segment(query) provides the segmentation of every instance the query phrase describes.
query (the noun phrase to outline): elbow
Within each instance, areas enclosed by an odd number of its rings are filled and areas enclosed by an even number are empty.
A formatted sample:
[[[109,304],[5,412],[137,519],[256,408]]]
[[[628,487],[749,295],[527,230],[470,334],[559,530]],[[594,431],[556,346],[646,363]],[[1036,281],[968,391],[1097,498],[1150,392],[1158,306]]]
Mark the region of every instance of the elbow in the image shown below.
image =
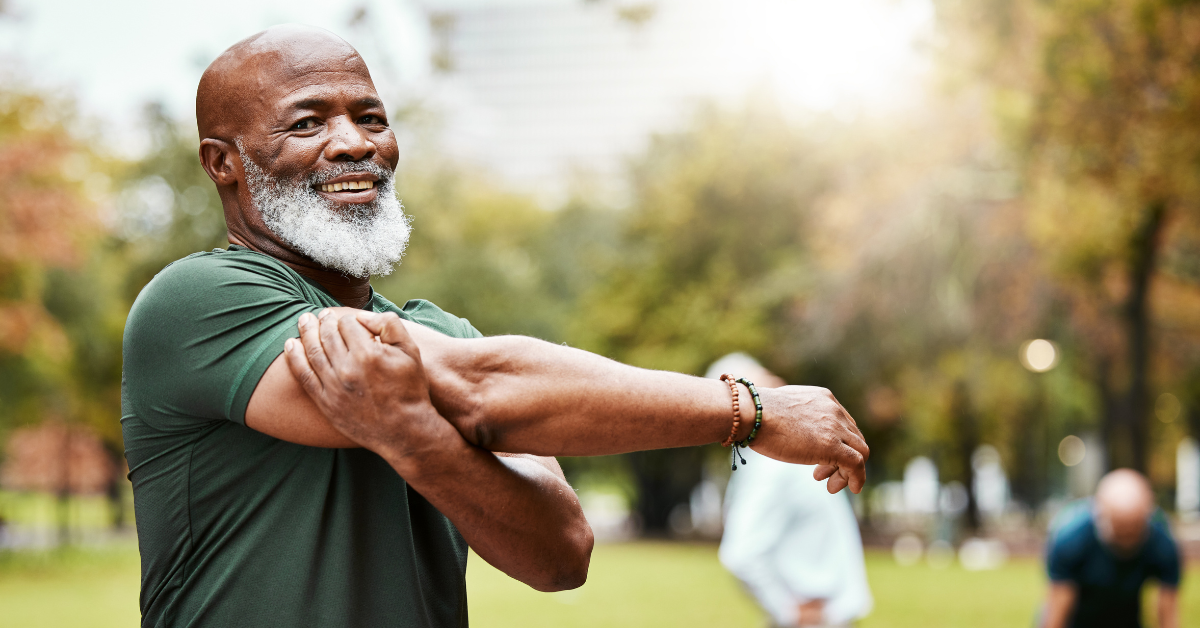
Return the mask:
[[[583,523],[572,526],[561,548],[550,558],[542,575],[537,581],[526,583],[540,592],[551,592],[564,591],[579,588],[586,583],[592,551],[594,547],[594,535],[589,525],[584,520]]]

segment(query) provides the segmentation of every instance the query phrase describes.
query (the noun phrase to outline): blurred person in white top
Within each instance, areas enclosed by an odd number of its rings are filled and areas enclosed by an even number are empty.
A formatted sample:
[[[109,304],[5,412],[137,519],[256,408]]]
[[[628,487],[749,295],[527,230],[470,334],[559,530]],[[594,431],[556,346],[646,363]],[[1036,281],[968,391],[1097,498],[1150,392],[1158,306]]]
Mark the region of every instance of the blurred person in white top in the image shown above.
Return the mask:
[[[747,449],[738,449],[747,462],[732,474],[725,496],[724,531],[719,554],[722,564],[742,582],[769,615],[774,626],[847,626],[868,614],[874,604],[865,573],[861,538],[857,521],[845,494],[830,495],[822,483],[813,479],[814,466],[783,464]],[[744,353],[733,353],[715,362],[705,375],[717,379],[723,372],[746,378],[763,388],[779,387],[786,384]]]

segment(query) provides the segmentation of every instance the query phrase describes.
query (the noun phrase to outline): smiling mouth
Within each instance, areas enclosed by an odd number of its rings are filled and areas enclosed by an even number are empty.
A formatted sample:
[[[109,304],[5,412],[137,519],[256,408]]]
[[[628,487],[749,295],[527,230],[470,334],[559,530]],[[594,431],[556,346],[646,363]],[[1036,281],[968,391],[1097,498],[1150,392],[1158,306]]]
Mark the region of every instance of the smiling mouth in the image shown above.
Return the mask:
[[[338,183],[323,184],[317,187],[320,191],[329,193],[347,191],[369,190],[375,188],[375,181],[353,181]]]

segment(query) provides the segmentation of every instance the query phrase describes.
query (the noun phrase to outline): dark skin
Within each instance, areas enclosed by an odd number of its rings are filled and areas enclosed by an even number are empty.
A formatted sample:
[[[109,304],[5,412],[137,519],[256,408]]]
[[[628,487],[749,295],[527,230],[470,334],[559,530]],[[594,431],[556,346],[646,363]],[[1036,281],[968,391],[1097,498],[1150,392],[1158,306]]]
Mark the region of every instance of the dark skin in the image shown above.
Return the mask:
[[[369,281],[322,267],[293,250],[266,227],[250,198],[235,138],[251,158],[273,176],[285,180],[324,169],[339,162],[371,160],[393,171],[398,161],[397,143],[365,65],[351,47],[317,30],[285,29],[264,36],[216,63],[202,81],[198,96],[202,165],[217,186],[225,209],[229,241],[276,258],[325,287],[338,301],[351,308],[361,308],[371,299]],[[577,499],[554,458],[527,455],[495,454],[467,443],[443,420],[440,433],[436,428],[424,437],[438,441],[440,457],[425,457],[420,468],[395,464],[402,477],[453,522],[476,552],[498,568],[537,589],[549,591],[576,588],[585,581],[593,539]],[[360,445],[329,431],[324,418],[307,402],[301,421],[289,421],[290,404],[279,402],[280,391],[293,379],[280,356],[263,377],[247,409],[246,426],[283,440],[324,447],[356,447]],[[378,191],[372,189],[346,194],[322,194],[340,203],[370,202]],[[397,391],[428,389],[422,374],[397,376]],[[223,101],[240,94],[244,105],[232,107]],[[204,114],[237,111],[234,119]],[[314,436],[316,424],[327,427],[325,432]],[[406,411],[406,416],[419,417],[422,413]],[[375,178],[359,174],[351,179]]]
[[[240,137],[251,158],[261,165],[270,164],[269,172],[276,177],[289,178],[326,168],[339,162],[370,160],[393,171],[400,159],[396,139],[365,64],[351,46],[320,30],[282,27],[266,32],[255,41],[227,52],[208,69],[201,81],[197,99],[201,164],[217,186],[225,212],[229,241],[269,255],[324,286],[341,304],[361,309],[370,300],[370,280],[327,269],[296,252],[269,229],[252,205],[235,139]],[[377,193],[374,189],[352,194],[321,194],[340,203],[372,201]]]
[[[519,336],[458,340],[390,315],[374,315],[357,310],[370,298],[369,283],[323,268],[300,255],[267,229],[252,204],[234,137],[260,168],[283,181],[301,177],[342,161],[370,160],[391,169],[399,159],[393,134],[379,122],[382,109],[370,101],[369,74],[351,47],[325,32],[291,27],[271,30],[223,64],[219,59],[202,80],[198,101],[203,166],[220,189],[232,242],[271,255],[324,285],[346,306],[299,319],[301,341],[292,341],[259,382],[246,411],[246,426],[284,440],[319,447],[362,446],[377,453],[453,522],[481,557],[514,577],[544,591],[583,583],[592,542],[591,533],[552,455],[598,455],[717,442],[729,435],[731,420],[730,390],[724,382],[630,367],[581,351]],[[828,481],[829,491],[861,491],[869,451],[852,419],[827,389],[790,386],[761,390],[765,420],[754,449],[782,461],[819,465],[814,477]],[[739,438],[746,438],[754,418],[749,392],[742,386]],[[498,458],[488,451],[518,452],[526,456]],[[349,196],[330,196],[337,203],[364,202]],[[231,108],[223,99],[254,104]],[[236,110],[236,119],[216,113]],[[314,108],[313,93],[323,102]]]

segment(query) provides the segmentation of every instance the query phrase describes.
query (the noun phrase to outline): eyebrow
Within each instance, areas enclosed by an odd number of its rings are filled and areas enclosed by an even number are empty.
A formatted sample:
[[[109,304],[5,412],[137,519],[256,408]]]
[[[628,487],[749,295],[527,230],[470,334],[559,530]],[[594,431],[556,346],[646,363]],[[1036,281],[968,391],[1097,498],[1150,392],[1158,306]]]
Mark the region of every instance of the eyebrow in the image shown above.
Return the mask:
[[[291,104],[289,108],[293,110],[312,109],[321,109],[329,107],[329,101],[321,98],[306,98]],[[381,100],[373,97],[364,97],[354,101],[353,105],[363,108],[382,108],[383,104]]]

